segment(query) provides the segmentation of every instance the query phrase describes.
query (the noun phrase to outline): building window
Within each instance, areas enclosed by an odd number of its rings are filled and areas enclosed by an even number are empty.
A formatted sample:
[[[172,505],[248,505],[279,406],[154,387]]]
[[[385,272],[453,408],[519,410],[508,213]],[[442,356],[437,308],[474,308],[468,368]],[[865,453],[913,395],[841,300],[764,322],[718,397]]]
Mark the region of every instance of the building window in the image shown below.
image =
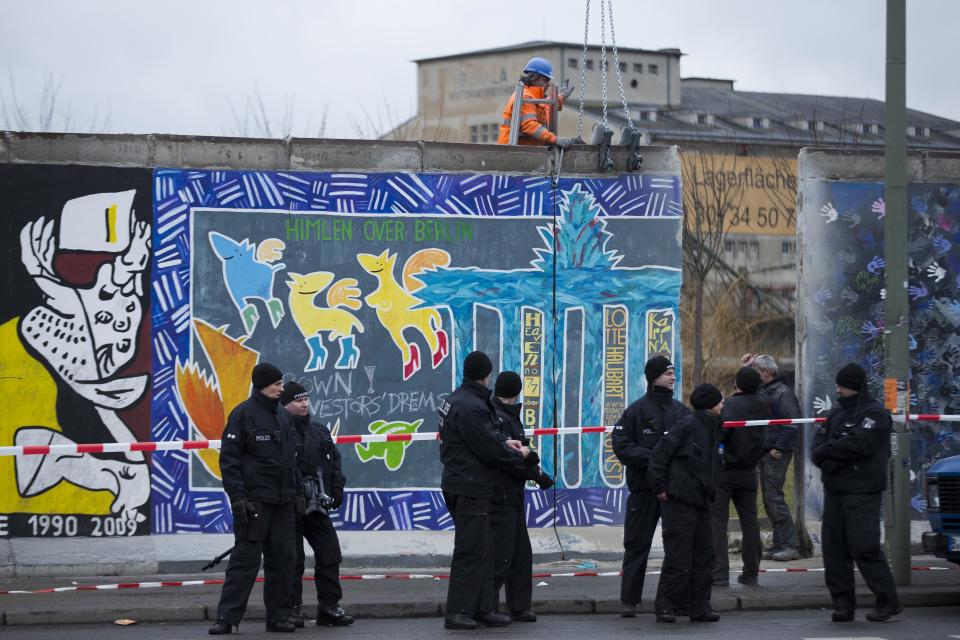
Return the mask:
[[[585,63],[585,66],[586,70],[593,70],[594,66],[593,60],[591,59],[587,59]]]
[[[627,68],[627,64],[621,61],[618,65],[620,72],[626,72]]]
[[[706,114],[697,114],[697,124],[700,125],[705,125],[709,124],[709,116]]]
[[[910,135],[914,137],[929,137],[930,133],[930,129],[926,127],[917,126],[910,128]]]
[[[631,79],[630,83],[630,87],[634,89],[635,89],[638,87],[638,83],[637,79],[633,78],[635,79]]]
[[[659,66],[656,64],[648,64],[647,69],[649,74],[654,75],[658,75],[659,70]]]
[[[790,255],[795,254],[796,250],[796,243],[791,241],[783,241],[781,250],[783,255]]]
[[[484,124],[480,126],[480,136],[481,142],[489,142],[488,133],[488,124]]]
[[[643,64],[641,63],[634,63],[633,66],[633,72],[636,73],[642,74],[643,72]]]
[[[753,118],[752,120],[752,124],[753,128],[763,128],[763,122],[762,118]]]
[[[470,127],[470,143],[478,143],[478,126],[474,125]]]
[[[578,59],[576,58],[569,58],[568,61],[568,67],[570,68],[574,68],[574,69],[578,68]]]
[[[652,110],[645,111],[640,111],[640,121],[655,122],[657,118],[657,112]]]
[[[727,252],[732,252],[734,249],[734,242],[730,240],[725,240],[724,245],[724,251]]]

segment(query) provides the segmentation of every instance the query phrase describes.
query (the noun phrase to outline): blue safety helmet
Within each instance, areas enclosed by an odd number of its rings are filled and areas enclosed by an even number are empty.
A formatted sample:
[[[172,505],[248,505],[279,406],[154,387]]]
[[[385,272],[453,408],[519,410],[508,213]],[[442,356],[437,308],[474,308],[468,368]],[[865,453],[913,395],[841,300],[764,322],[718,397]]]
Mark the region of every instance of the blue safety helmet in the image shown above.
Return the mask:
[[[523,70],[526,73],[536,73],[553,80],[552,64],[544,58],[540,57],[535,57],[530,59]]]

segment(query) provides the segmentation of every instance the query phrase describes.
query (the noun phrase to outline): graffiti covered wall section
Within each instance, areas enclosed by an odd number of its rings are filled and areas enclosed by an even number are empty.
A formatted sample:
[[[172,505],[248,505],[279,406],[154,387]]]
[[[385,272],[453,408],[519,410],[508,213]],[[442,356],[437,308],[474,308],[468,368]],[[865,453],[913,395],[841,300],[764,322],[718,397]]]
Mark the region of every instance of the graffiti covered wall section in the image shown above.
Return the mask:
[[[311,412],[340,435],[430,432],[437,428],[436,408],[459,381],[462,358],[476,348],[490,353],[497,371],[516,370],[524,377],[523,420],[528,427],[612,424],[625,405],[643,393],[643,359],[657,352],[678,357],[681,207],[678,176],[627,175],[606,179],[561,179],[555,190],[547,178],[516,175],[198,171],[159,169],[154,172],[153,268],[150,290],[153,307],[153,439],[219,439],[227,413],[250,393],[249,374],[256,362],[270,360],[311,391]],[[435,443],[385,442],[341,447],[349,494],[335,516],[336,527],[353,530],[452,528],[439,490],[440,464]],[[528,491],[527,515],[530,526],[612,524],[622,523],[623,473],[602,434],[540,437],[537,442],[546,472],[558,475],[559,491]],[[153,532],[229,532],[231,523],[220,480],[217,451],[156,452],[151,499]]]
[[[0,446],[18,446],[137,441],[150,439],[150,335],[149,308],[151,221],[151,171],[102,167],[0,164],[0,219],[7,248],[0,323],[0,396],[5,404],[0,416]],[[151,472],[148,458],[142,452],[61,456],[20,455],[0,457],[0,537],[123,536],[150,533]]]
[[[871,392],[881,398],[883,385],[884,277],[883,218],[886,210],[882,183],[811,181],[803,185],[803,215],[800,220],[802,265],[798,299],[806,330],[802,339],[804,415],[825,415],[834,405],[834,374],[847,362],[857,362],[867,370]],[[960,264],[960,184],[910,184],[909,189],[909,273],[910,327],[910,413],[960,414]],[[911,503],[915,518],[922,518],[926,508],[921,479],[921,471],[940,458],[960,454],[960,431],[951,423],[914,423],[911,431]],[[816,468],[809,465],[808,511],[816,516],[822,508],[821,486],[816,477]]]

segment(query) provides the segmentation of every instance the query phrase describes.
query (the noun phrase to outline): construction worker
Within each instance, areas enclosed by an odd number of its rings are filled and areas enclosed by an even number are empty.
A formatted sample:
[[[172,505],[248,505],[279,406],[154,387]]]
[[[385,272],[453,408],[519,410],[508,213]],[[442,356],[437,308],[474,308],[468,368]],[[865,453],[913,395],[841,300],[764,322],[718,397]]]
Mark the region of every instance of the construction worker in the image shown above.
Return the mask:
[[[572,138],[560,137],[549,131],[550,124],[550,109],[548,104],[523,104],[517,143],[521,145],[551,145],[566,149],[572,145]],[[519,79],[524,85],[523,100],[537,100],[546,98],[546,90],[553,78],[552,64],[544,58],[534,57],[529,60],[523,70],[523,76]],[[515,94],[511,94],[503,110],[498,144],[509,144],[510,133]],[[563,106],[564,102],[574,91],[568,79],[558,89],[559,109]]]

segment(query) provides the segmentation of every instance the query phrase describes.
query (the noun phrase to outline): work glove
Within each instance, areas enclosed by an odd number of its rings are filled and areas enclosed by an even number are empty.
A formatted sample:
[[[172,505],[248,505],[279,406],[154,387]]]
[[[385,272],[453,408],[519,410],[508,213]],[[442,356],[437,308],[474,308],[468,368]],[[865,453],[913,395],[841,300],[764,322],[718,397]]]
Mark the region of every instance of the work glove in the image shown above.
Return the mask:
[[[574,86],[571,85],[568,77],[561,85],[558,90],[558,94],[565,100],[572,94],[574,90]]]
[[[306,507],[305,502],[305,497],[302,495],[296,495],[294,503],[295,514],[299,517],[303,516],[305,512]]]
[[[533,466],[537,466],[540,462],[540,458],[536,451],[531,449],[529,453],[525,459],[526,464]]]
[[[565,150],[570,148],[573,144],[573,139],[568,137],[558,137],[555,146]]]
[[[333,501],[331,505],[331,510],[335,510],[339,508],[343,503],[344,499],[344,493],[342,488],[333,488],[331,498],[332,496]]]
[[[816,467],[821,467],[825,459],[824,455],[820,452],[819,448],[815,448],[811,454],[811,461]]]
[[[546,474],[541,471],[540,475],[535,481],[541,490],[546,490],[554,486],[555,482],[550,476]]]
[[[242,498],[231,502],[231,509],[235,523],[246,524],[251,520],[259,520],[259,514],[256,508],[247,498]]]

